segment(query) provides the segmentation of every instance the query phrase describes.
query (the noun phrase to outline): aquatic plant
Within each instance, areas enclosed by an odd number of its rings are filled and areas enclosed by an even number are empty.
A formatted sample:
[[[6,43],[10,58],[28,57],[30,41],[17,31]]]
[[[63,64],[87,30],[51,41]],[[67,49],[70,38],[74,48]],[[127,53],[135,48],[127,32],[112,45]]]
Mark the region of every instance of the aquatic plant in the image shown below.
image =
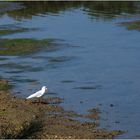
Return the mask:
[[[9,90],[12,86],[9,84],[7,80],[0,79],[0,91],[5,91]]]
[[[122,26],[124,26],[129,30],[139,30],[140,32],[140,21],[138,19],[137,21],[125,22],[121,23]]]
[[[0,55],[26,55],[34,53],[46,48],[49,42],[49,40],[45,39],[41,40],[29,39],[1,39],[0,42]]]

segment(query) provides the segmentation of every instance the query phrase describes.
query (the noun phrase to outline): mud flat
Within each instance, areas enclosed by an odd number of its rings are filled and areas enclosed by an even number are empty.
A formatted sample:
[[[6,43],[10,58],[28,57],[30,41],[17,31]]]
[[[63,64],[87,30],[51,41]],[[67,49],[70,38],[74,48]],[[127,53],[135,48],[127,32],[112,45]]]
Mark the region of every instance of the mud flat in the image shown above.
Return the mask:
[[[0,90],[0,105],[1,103],[0,110],[0,137],[1,139],[6,138],[93,138],[114,138],[114,137],[123,133],[122,131],[110,131],[103,129],[98,129],[98,124],[96,124],[96,121],[90,122],[81,122],[75,119],[77,117],[84,117],[72,111],[67,111],[62,108],[59,103],[58,100],[63,101],[57,97],[56,98],[56,105],[55,102],[55,97],[52,98],[52,104],[51,101],[51,97],[47,100],[43,100],[40,102],[36,101],[32,101],[18,98],[12,95],[9,90],[10,87],[8,82],[5,80],[0,80],[1,87]],[[99,112],[94,110],[94,117],[96,112],[97,117]]]

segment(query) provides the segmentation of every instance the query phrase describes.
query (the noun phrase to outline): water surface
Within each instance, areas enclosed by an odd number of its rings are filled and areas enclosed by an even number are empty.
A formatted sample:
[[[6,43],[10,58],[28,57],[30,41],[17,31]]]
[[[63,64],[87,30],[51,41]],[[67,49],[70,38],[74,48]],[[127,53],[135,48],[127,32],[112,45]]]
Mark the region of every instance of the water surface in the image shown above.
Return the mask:
[[[134,3],[130,2],[118,2],[114,3],[94,2],[67,2],[61,3],[61,7],[59,7],[60,3],[46,2],[44,6],[38,3],[33,7],[29,5],[29,3],[26,4],[27,8],[2,14],[0,18],[0,26],[11,26],[15,25],[19,27],[31,29],[37,29],[3,36],[0,38],[23,38],[46,39],[52,39],[53,41],[50,47],[55,48],[49,51],[43,51],[33,54],[25,56],[0,56],[0,75],[6,77],[15,85],[13,90],[16,95],[24,98],[42,87],[41,86],[46,85],[50,92],[65,99],[65,100],[62,104],[65,108],[85,114],[89,108],[98,107],[101,109],[101,126],[99,127],[110,129],[118,129],[128,131],[125,134],[120,136],[120,138],[137,138],[140,128],[140,122],[139,118],[140,110],[140,85],[140,66],[139,62],[140,58],[140,45],[139,36],[140,32],[135,30],[129,31],[125,28],[117,24],[119,23],[128,21],[137,20],[139,16],[139,2]],[[48,4],[50,8],[46,8]]]

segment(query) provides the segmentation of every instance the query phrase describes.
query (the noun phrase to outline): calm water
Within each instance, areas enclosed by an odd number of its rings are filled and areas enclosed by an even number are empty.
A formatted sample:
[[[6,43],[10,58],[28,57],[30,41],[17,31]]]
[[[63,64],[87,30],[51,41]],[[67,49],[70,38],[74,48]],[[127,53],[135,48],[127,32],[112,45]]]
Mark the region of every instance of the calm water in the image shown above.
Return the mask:
[[[111,6],[111,2],[105,5],[96,5],[96,3],[65,3],[63,7],[58,8],[56,4],[50,3],[50,9],[40,9],[38,3],[35,7],[30,7],[13,12],[2,14],[0,18],[0,26],[7,25],[15,25],[21,27],[34,28],[38,29],[22,33],[18,33],[0,37],[3,38],[24,38],[47,39],[53,39],[54,41],[51,45],[56,48],[54,50],[46,52],[38,52],[38,53],[23,57],[19,56],[0,56],[2,58],[11,58],[1,61],[0,62],[1,66],[0,71],[0,75],[9,79],[15,86],[13,90],[16,95],[24,98],[40,88],[43,85],[47,85],[50,93],[56,93],[54,94],[49,94],[49,96],[59,96],[66,100],[62,104],[65,108],[85,114],[89,108],[98,107],[101,109],[101,128],[127,130],[128,132],[120,136],[122,138],[137,138],[140,130],[140,121],[139,117],[140,113],[140,64],[139,62],[140,58],[140,31],[129,31],[125,28],[117,24],[121,22],[135,20],[139,19],[139,8],[134,5],[126,3],[126,8],[121,9],[122,5],[116,3]],[[20,70],[17,64],[27,67],[27,68]],[[3,65],[1,64],[12,64],[12,67]],[[34,69],[28,69],[28,67],[32,67]],[[110,103],[115,106],[110,107]],[[116,7],[111,9],[112,6]],[[101,9],[98,7],[102,6]]]

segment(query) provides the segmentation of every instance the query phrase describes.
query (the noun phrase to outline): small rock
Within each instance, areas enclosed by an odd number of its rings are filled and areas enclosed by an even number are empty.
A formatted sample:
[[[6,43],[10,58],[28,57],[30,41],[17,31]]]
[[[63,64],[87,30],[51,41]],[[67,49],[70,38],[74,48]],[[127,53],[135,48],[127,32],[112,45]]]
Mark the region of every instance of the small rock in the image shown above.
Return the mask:
[[[83,102],[84,101],[80,101],[81,105]]]
[[[114,105],[112,104],[110,104],[110,107],[114,107]]]
[[[115,123],[121,123],[119,121],[115,121]]]

